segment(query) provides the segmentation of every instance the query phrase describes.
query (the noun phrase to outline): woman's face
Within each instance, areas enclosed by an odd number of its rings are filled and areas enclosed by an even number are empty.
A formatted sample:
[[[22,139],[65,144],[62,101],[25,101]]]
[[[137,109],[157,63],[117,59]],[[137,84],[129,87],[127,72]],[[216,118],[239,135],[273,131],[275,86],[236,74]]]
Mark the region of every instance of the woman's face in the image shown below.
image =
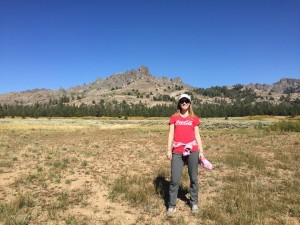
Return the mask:
[[[182,98],[182,100],[181,98],[179,102],[181,109],[187,110],[189,108],[190,104],[191,103],[189,99],[185,98]]]

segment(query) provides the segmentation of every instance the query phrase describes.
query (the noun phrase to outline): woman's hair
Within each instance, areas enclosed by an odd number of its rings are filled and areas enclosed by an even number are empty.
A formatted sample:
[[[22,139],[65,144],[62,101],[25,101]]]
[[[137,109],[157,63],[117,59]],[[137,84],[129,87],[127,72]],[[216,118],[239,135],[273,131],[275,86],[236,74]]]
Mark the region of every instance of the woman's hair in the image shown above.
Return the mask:
[[[192,107],[192,106],[191,102],[188,109],[189,115],[189,116],[193,119],[195,115]],[[181,107],[180,103],[178,100],[177,108],[177,112],[174,113],[174,115],[180,115]]]

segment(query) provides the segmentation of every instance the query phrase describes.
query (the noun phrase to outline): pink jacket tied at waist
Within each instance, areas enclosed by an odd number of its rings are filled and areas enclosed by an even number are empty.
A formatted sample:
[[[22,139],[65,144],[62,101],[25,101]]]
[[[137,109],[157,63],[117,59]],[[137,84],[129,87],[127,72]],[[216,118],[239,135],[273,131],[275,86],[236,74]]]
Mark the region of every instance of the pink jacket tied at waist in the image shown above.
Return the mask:
[[[193,141],[188,143],[178,142],[173,142],[173,148],[175,148],[180,146],[184,146],[184,149],[187,149],[192,150],[193,146],[197,146],[198,145],[196,141],[196,140]]]

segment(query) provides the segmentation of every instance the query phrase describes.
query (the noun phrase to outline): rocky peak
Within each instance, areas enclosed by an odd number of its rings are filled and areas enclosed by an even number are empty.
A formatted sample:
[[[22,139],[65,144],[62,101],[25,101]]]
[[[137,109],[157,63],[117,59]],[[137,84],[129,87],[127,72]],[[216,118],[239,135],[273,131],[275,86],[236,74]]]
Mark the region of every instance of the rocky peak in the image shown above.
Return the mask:
[[[295,79],[285,78],[281,78],[280,81],[271,85],[271,91],[275,92],[279,92],[283,93],[288,92],[300,92],[300,79]]]
[[[282,78],[277,82],[270,85],[262,84],[255,83],[255,84],[252,83],[244,86],[248,88],[260,90],[268,92],[273,91],[271,92],[282,93],[292,92],[299,93],[300,91],[300,79],[294,79],[286,78]]]
[[[149,75],[149,71],[148,67],[142,65],[142,66],[139,67],[137,71],[138,71],[138,73],[145,75]]]

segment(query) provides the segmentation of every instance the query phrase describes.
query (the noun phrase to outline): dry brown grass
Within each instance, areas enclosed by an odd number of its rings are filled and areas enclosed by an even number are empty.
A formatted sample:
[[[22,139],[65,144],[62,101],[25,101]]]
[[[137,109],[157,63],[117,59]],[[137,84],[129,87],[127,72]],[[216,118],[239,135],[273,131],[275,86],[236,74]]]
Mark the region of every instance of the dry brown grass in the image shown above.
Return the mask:
[[[300,210],[299,188],[300,184],[299,152],[300,148],[299,133],[270,131],[263,128],[272,122],[268,120],[232,120],[226,121],[222,118],[210,120],[203,120],[201,134],[208,159],[212,161],[215,167],[213,171],[199,170],[200,188],[199,192],[201,213],[197,216],[192,216],[187,203],[189,181],[185,167],[178,202],[178,213],[171,220],[165,217],[169,178],[169,162],[165,156],[168,128],[166,119],[145,120],[140,118],[134,120],[124,121],[85,119],[10,119],[0,120],[0,223],[7,224],[211,224],[299,224]]]

